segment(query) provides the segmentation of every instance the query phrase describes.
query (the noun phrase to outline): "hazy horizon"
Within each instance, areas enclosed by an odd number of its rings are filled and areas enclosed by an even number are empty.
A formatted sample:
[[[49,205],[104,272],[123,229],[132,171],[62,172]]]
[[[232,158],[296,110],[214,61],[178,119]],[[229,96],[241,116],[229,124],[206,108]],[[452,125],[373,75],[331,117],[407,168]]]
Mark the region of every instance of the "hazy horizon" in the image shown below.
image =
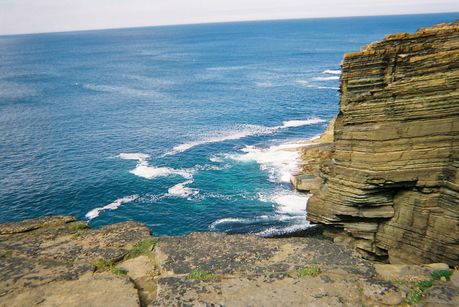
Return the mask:
[[[134,0],[114,6],[111,0],[82,0],[77,2],[66,0],[44,0],[39,3],[29,0],[0,0],[0,35],[26,34],[124,28],[192,24],[229,22],[321,18],[422,14],[459,12],[459,2],[450,0],[439,1],[423,0],[407,0],[402,3],[391,0],[370,2],[361,0],[351,0],[344,3],[338,0],[285,0],[281,5],[273,0],[253,0],[247,3],[242,0],[176,0],[157,0],[155,4],[147,0]]]

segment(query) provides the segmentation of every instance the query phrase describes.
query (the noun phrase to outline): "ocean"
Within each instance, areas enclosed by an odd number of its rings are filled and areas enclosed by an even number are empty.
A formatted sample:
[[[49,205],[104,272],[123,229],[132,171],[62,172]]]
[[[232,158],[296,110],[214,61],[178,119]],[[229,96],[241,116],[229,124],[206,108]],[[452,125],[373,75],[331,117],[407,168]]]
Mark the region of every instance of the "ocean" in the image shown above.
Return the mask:
[[[344,53],[358,50],[364,45],[382,38],[389,33],[414,31],[418,28],[459,19],[459,13],[447,14],[317,19],[207,24],[8,36],[0,36],[0,223],[48,215],[71,215],[88,220],[93,227],[129,220],[146,223],[155,235],[180,235],[198,231],[221,231],[229,233],[253,233],[263,236],[278,235],[311,227],[305,218],[308,195],[293,191],[288,179],[297,167],[298,152],[292,148],[319,135],[338,111],[340,63]]]

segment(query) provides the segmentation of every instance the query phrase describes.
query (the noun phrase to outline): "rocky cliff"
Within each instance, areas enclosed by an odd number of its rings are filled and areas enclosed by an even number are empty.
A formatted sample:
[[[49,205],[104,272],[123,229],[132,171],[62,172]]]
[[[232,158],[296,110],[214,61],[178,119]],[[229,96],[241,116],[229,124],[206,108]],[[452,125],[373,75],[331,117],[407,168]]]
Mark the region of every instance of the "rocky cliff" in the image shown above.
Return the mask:
[[[459,183],[458,179],[459,149],[459,22],[420,29],[414,34],[404,33],[389,35],[382,41],[370,44],[358,52],[345,54],[342,64],[340,111],[334,126],[334,140],[329,159],[322,159],[319,164],[321,183],[317,191],[308,203],[307,218],[312,222],[333,225],[343,230],[336,240],[351,240],[358,251],[368,257],[384,258],[388,256],[391,262],[421,263],[439,261],[459,266]]]

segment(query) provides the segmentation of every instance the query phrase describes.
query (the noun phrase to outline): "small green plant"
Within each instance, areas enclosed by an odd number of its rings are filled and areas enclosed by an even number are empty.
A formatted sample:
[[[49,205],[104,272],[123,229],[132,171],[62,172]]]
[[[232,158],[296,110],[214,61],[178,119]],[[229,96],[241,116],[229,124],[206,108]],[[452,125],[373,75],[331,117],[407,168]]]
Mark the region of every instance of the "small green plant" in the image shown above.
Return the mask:
[[[11,250],[2,250],[4,251],[0,251],[0,258],[7,258],[12,257],[13,253]]]
[[[404,299],[405,303],[409,304],[409,305],[417,303],[422,300],[425,291],[433,285],[433,281],[431,280],[423,280],[425,281],[420,281],[415,283],[411,283],[410,285],[410,289],[408,290],[407,297]]]
[[[299,277],[304,277],[308,276],[310,277],[314,277],[318,276],[321,272],[321,270],[318,266],[314,265],[307,265],[309,266],[305,266],[299,269],[298,268],[297,275]]]
[[[85,223],[72,223],[69,228],[74,231],[76,231],[86,229],[90,227]]]
[[[80,231],[78,231],[71,236],[74,238],[78,238],[82,236],[80,235],[82,235]]]
[[[433,281],[431,280],[423,280],[425,281],[421,281],[417,283],[417,287],[418,287],[425,290],[426,289],[427,289],[433,286]]]
[[[124,269],[119,267],[112,267],[110,271],[114,274],[117,275],[126,275],[127,273],[128,272]]]
[[[404,299],[405,303],[410,304],[410,305],[413,304],[418,303],[423,297],[423,292],[421,289],[417,288],[413,288],[408,290],[407,297]]]
[[[431,287],[433,286],[434,279],[430,279],[428,280],[421,281],[415,282],[407,282],[397,281],[396,283],[400,286],[404,286],[408,287],[407,295],[404,301],[406,304],[411,305],[415,304],[422,300],[425,291]]]
[[[99,258],[99,259],[93,262],[92,264],[96,267],[97,271],[106,271],[112,269],[113,266],[113,262],[109,260],[103,258]]]
[[[443,276],[446,280],[450,280],[450,278],[453,272],[451,271],[453,270],[439,270],[431,273],[432,279],[435,280],[440,280]]]
[[[125,269],[118,267],[115,266],[113,261],[108,260],[103,258],[99,258],[99,259],[95,261],[92,263],[96,268],[97,271],[109,271],[114,274],[119,276],[121,275],[125,275],[128,273]]]
[[[125,257],[125,259],[129,259],[137,257],[141,255],[144,255],[148,253],[153,249],[157,242],[157,239],[151,238],[147,238],[135,244],[134,246],[128,253]]]
[[[194,269],[187,275],[187,279],[196,280],[214,280],[216,279],[216,275],[203,271],[199,269]]]

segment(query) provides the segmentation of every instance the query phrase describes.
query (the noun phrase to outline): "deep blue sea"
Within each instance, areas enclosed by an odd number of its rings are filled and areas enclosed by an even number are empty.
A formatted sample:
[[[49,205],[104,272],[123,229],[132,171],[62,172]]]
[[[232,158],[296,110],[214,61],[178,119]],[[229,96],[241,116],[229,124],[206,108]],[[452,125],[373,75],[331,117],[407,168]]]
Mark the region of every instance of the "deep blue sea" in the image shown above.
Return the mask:
[[[252,232],[261,235],[270,235],[306,228],[305,211],[308,196],[292,191],[288,178],[297,166],[297,153],[294,148],[321,133],[338,110],[340,63],[344,52],[357,51],[365,44],[381,39],[388,33],[407,31],[459,18],[459,13],[451,14],[321,19],[210,24],[10,36],[0,36],[0,223],[53,214],[74,215],[81,219],[88,219],[94,227],[131,219],[148,224],[155,235],[178,235],[196,231]]]

